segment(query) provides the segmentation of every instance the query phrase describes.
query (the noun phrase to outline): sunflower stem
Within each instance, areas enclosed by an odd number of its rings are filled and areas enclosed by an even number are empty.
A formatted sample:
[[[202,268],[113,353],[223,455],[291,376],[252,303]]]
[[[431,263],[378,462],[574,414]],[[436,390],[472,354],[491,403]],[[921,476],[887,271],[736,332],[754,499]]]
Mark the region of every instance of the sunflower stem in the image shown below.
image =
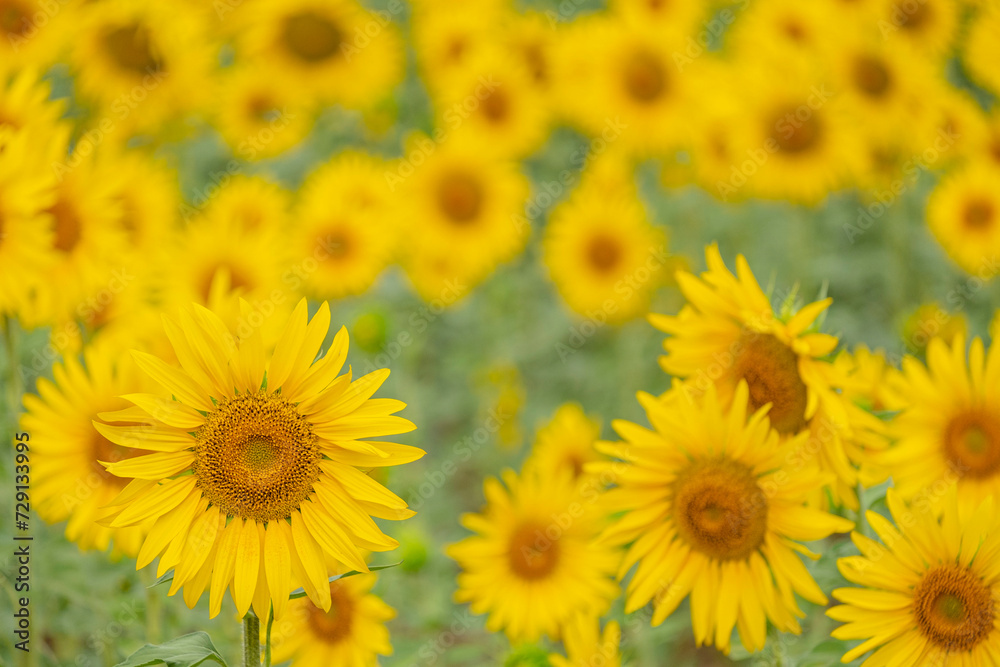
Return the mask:
[[[272,647],[271,642],[271,636],[272,624],[274,619],[273,612],[273,604],[269,609],[268,618],[266,628],[266,636],[264,654],[264,667],[271,667],[271,651]]]
[[[252,609],[243,617],[243,667],[260,667],[261,662],[260,639],[260,624],[259,619]]]
[[[143,569],[143,582],[146,589],[146,607],[145,611],[146,629],[146,641],[151,644],[157,644],[161,641],[162,613],[162,603],[159,593],[159,589],[152,586],[152,582],[156,580],[151,571],[147,569]]]

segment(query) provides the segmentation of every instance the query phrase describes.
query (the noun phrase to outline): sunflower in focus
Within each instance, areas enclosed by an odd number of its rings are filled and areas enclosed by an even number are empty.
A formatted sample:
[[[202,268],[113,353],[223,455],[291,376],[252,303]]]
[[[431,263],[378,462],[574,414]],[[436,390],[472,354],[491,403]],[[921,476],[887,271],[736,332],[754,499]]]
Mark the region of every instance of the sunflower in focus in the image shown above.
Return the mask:
[[[295,667],[326,667],[332,665],[351,665],[359,667],[373,667],[378,664],[377,655],[387,656],[393,653],[385,623],[396,616],[396,611],[370,591],[376,581],[374,573],[339,579],[329,584],[331,604],[326,612],[305,598],[290,601],[284,618],[278,622],[277,632],[272,633],[274,664],[292,660]]]
[[[122,491],[126,482],[108,472],[102,464],[125,461],[150,452],[113,443],[94,429],[93,422],[137,425],[149,421],[145,415],[135,412],[119,412],[129,404],[120,395],[146,388],[133,361],[127,357],[120,357],[115,346],[96,341],[85,349],[82,363],[74,355],[53,366],[53,381],[41,377],[37,384],[37,394],[25,394],[23,400],[26,412],[21,416],[21,427],[31,433],[34,508],[46,523],[67,522],[65,536],[84,550],[105,550],[113,544],[113,554],[135,557],[153,522],[146,520],[127,527],[110,528],[96,523],[102,509]]]
[[[569,472],[577,479],[587,476],[585,465],[592,462],[604,460],[593,446],[600,436],[601,425],[599,420],[586,414],[580,405],[575,403],[567,403],[559,407],[549,422],[538,430],[531,454],[524,467],[534,466],[545,476],[553,476]]]
[[[472,136],[464,133],[436,146],[417,169],[405,162],[413,171],[406,178],[394,176],[390,184],[390,192],[398,188],[400,205],[396,215],[413,222],[405,239],[407,254],[403,261],[417,291],[427,300],[440,299],[445,292],[466,289],[479,283],[500,263],[511,259],[522,250],[530,232],[530,224],[524,216],[525,206],[529,191],[528,181],[513,162],[492,158],[490,151]],[[420,153],[430,140],[425,137],[412,140],[410,155]]]
[[[552,653],[549,657],[552,667],[617,667],[621,667],[621,657],[619,653],[619,647],[621,639],[621,629],[618,623],[614,621],[608,622],[601,632],[599,619],[583,614],[579,614],[566,624],[563,640],[567,656]]]
[[[560,204],[552,211],[543,240],[544,260],[549,269],[551,278],[568,306],[579,314],[599,322],[621,323],[647,312],[653,291],[666,279],[667,265],[666,234],[659,228],[649,223],[634,188],[605,189],[583,185],[565,202]]]
[[[731,400],[740,381],[748,383],[751,411],[770,403],[769,418],[772,427],[785,438],[809,431],[811,440],[795,455],[802,463],[837,471],[837,479],[830,489],[835,503],[856,507],[857,466],[870,447],[884,448],[886,441],[879,436],[879,420],[844,398],[837,390],[845,381],[836,367],[825,359],[838,346],[837,338],[817,331],[816,321],[831,303],[829,298],[806,305],[793,314],[787,304],[779,317],[757,282],[745,258],[737,256],[737,275],[733,275],[723,262],[716,244],[706,248],[708,270],[699,279],[684,271],[677,274],[678,283],[688,302],[676,316],[651,315],[650,322],[671,336],[664,341],[665,356],[660,357],[660,366],[668,373],[685,381],[685,393],[696,397],[713,386],[725,406]]]
[[[950,258],[968,273],[984,278],[994,275],[1000,270],[995,261],[1000,251],[1000,169],[984,163],[974,163],[948,175],[932,192],[927,205],[927,222],[933,234]]]
[[[308,134],[312,127],[313,113],[305,104],[299,91],[281,72],[262,63],[252,65],[235,66],[228,69],[223,76],[217,100],[216,127],[239,159],[253,161],[277,156],[300,143]]]
[[[598,617],[607,610],[618,591],[611,577],[621,558],[617,549],[592,544],[604,523],[594,503],[581,495],[579,487],[569,474],[543,476],[527,468],[520,476],[510,470],[503,471],[501,480],[490,477],[483,483],[487,506],[482,514],[463,514],[462,525],[477,534],[448,547],[446,552],[461,566],[455,600],[461,603],[470,602],[473,614],[490,614],[485,625],[492,632],[503,631],[512,642],[535,641],[544,635],[557,640],[578,612]]]
[[[292,241],[297,247],[296,256],[306,258],[293,269],[293,277],[301,281],[303,293],[319,299],[329,299],[362,294],[368,290],[397,254],[401,232],[393,214],[393,206],[384,177],[388,167],[382,160],[360,152],[344,152],[311,174],[301,188],[297,212],[298,227],[291,233]]]
[[[317,103],[340,104],[352,108],[365,108],[386,97],[403,78],[405,54],[403,42],[396,26],[369,11],[353,0],[292,0],[258,0],[247,8],[247,25],[243,47],[250,61],[265,62],[301,90],[308,90]]]
[[[857,587],[835,589],[832,596],[844,604],[829,609],[826,615],[845,624],[832,631],[833,638],[844,640],[865,640],[842,656],[845,664],[872,652],[862,663],[863,667],[882,665],[920,665],[982,667],[996,664],[1000,649],[1000,627],[997,623],[996,602],[1000,597],[1000,576],[995,565],[1000,555],[1000,522],[992,498],[964,510],[956,504],[953,492],[946,497],[944,513],[938,520],[915,506],[908,507],[894,489],[888,489],[887,502],[893,521],[871,510],[866,517],[883,544],[855,532],[851,536],[861,555],[842,558],[837,562],[842,575]]]
[[[805,505],[806,496],[829,475],[810,467],[788,474],[789,453],[806,438],[805,434],[786,441],[771,426],[764,409],[754,410],[750,388],[741,380],[726,410],[713,387],[691,402],[677,389],[660,399],[641,392],[639,398],[653,427],[652,431],[620,419],[612,424],[625,442],[597,444],[602,452],[626,462],[601,466],[617,474],[617,486],[605,493],[605,508],[610,512],[625,512],[601,535],[600,544],[630,545],[617,575],[621,578],[638,562],[638,567],[626,590],[626,614],[654,601],[653,626],[660,624],[690,595],[693,632],[697,645],[714,645],[728,655],[732,630],[737,627],[743,647],[755,652],[764,648],[768,621],[784,632],[800,633],[797,617],[803,617],[792,592],[823,606],[828,601],[798,556],[819,558],[800,543],[851,530],[852,522]]]
[[[164,326],[181,366],[171,366],[149,354],[133,352],[137,365],[175,398],[168,401],[146,393],[126,396],[151,423],[141,428],[95,424],[98,432],[114,443],[149,448],[155,453],[107,465],[109,473],[131,480],[101,521],[114,529],[156,519],[138,557],[137,569],[161,555],[158,571],[175,570],[170,595],[185,586],[185,602],[192,607],[208,586],[212,618],[219,614],[226,589],[230,589],[240,617],[252,606],[259,617],[266,618],[272,603],[276,619],[284,613],[290,592],[301,585],[314,605],[328,612],[333,604],[326,559],[333,558],[348,568],[369,572],[360,550],[389,551],[399,544],[381,532],[370,516],[398,520],[412,515],[403,501],[359,469],[408,463],[424,455],[418,448],[363,439],[407,432],[415,427],[407,420],[393,415],[406,405],[394,399],[370,399],[389,374],[384,369],[352,381],[351,374],[339,375],[348,350],[346,329],[340,330],[326,354],[314,362],[329,329],[330,310],[325,302],[310,321],[304,299],[296,307],[269,361],[265,356],[260,330],[252,329],[235,339],[218,316],[196,304],[179,312],[179,318],[164,317]]]
[[[901,377],[893,385],[904,402],[904,409],[892,422],[892,429],[897,441],[893,447],[877,456],[876,461],[891,470],[897,491],[904,500],[939,507],[940,488],[957,483],[959,504],[965,511],[975,507],[987,497],[1000,493],[1000,397],[995,390],[1000,384],[1000,346],[992,345],[987,352],[981,339],[974,338],[966,356],[966,338],[957,335],[951,343],[936,337],[928,344],[926,365],[912,357],[904,358]]]

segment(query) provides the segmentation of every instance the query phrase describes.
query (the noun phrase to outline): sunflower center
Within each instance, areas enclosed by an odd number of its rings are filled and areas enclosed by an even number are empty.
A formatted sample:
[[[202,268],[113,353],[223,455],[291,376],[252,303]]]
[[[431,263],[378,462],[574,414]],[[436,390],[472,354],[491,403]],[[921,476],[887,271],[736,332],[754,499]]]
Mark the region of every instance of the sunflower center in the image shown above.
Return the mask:
[[[80,218],[74,206],[64,198],[60,197],[48,211],[54,217],[55,227],[55,236],[54,247],[62,252],[69,253],[77,246],[81,238],[82,227]]]
[[[616,238],[603,234],[597,234],[587,244],[587,259],[591,266],[599,273],[609,273],[619,264],[622,258],[622,249]]]
[[[811,110],[804,118],[801,117],[803,107],[788,107],[777,114],[770,126],[770,136],[782,152],[791,155],[796,155],[810,151],[818,144],[822,133],[822,125],[818,118],[818,114]]]
[[[448,174],[440,181],[437,191],[438,205],[449,221],[458,226],[464,226],[470,223],[478,216],[483,204],[483,190],[479,181],[466,173],[456,171]]]
[[[662,61],[653,54],[647,51],[642,50],[633,53],[626,63],[624,75],[625,90],[635,100],[641,103],[651,103],[662,95],[667,89],[668,83],[666,70]]]
[[[0,0],[0,32],[2,32],[10,37],[23,37],[31,26],[29,19],[29,10],[19,3],[8,0]]]
[[[329,231],[319,239],[324,249],[333,260],[341,260],[350,255],[352,246],[350,237],[342,228],[334,228]]]
[[[797,42],[803,42],[807,36],[807,31],[803,25],[798,21],[794,19],[789,19],[783,23],[782,28],[786,36],[791,40]]]
[[[199,293],[206,304],[210,299],[212,287],[217,275],[223,270],[227,273],[229,280],[229,290],[252,289],[254,283],[247,274],[237,267],[226,261],[220,261],[210,266],[204,273],[199,283]]]
[[[994,607],[990,589],[973,573],[966,567],[955,564],[938,566],[925,574],[914,590],[914,615],[918,629],[929,640],[940,648],[958,653],[969,651],[989,635],[993,627]]]
[[[196,461],[193,467],[199,486],[210,501],[228,515],[264,522],[287,518],[311,493],[313,484],[319,476],[318,460],[322,457],[309,424],[296,410],[294,405],[278,395],[258,392],[224,400],[208,416],[206,422],[197,433]]]
[[[103,37],[103,46],[117,66],[123,70],[135,74],[143,74],[161,72],[164,68],[163,62],[153,53],[149,30],[145,26],[135,23],[108,30]]]
[[[995,211],[992,202],[987,199],[983,198],[970,201],[965,206],[962,219],[965,227],[971,231],[984,231],[993,226],[995,215]]]
[[[548,79],[548,67],[545,55],[540,44],[529,44],[524,47],[524,55],[533,78],[538,83],[545,83]]]
[[[930,20],[931,11],[928,7],[928,0],[921,0],[911,7],[911,3],[907,3],[905,7],[897,4],[895,8],[898,12],[900,17],[899,24],[903,29],[917,31],[921,29]]]
[[[316,637],[329,644],[335,644],[350,636],[354,609],[354,602],[343,585],[335,581],[330,585],[331,599],[331,607],[327,613],[309,603],[309,626]]]
[[[483,100],[482,105],[483,112],[487,119],[494,124],[498,124],[507,119],[510,109],[510,103],[506,94],[499,90],[495,90]]]
[[[747,382],[749,391],[749,409],[755,411],[767,403],[772,403],[769,415],[772,427],[780,433],[787,434],[799,432],[806,425],[805,412],[808,398],[807,389],[799,374],[797,357],[790,347],[780,341],[774,335],[746,332],[740,337],[739,348],[734,365],[734,374],[737,380],[742,379]]]
[[[763,543],[766,530],[768,506],[766,499],[749,467],[732,460],[696,461],[682,472],[672,484],[672,504],[678,532],[689,545],[709,556],[721,560],[744,559]]]
[[[869,56],[861,56],[855,60],[852,71],[854,83],[862,92],[870,97],[878,98],[884,96],[890,88],[891,80],[889,71],[880,59]]]
[[[962,413],[952,419],[946,427],[944,437],[944,450],[946,458],[954,471],[977,478],[989,478],[1000,472],[1000,417],[980,409]]]
[[[283,43],[290,53],[299,59],[312,65],[328,59],[340,50],[344,37],[342,29],[327,17],[314,11],[302,11],[285,18],[281,35]]]
[[[513,534],[509,542],[508,559],[511,570],[522,579],[532,581],[545,578],[555,570],[560,560],[560,547],[558,541],[547,538],[544,525],[529,522],[520,526]]]

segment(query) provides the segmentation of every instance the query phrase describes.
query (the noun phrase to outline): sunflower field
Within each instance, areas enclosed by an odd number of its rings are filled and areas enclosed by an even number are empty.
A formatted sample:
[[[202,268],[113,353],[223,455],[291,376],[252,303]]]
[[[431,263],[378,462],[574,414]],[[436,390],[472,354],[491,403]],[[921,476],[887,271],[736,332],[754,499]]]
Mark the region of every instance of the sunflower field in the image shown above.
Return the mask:
[[[1000,106],[1000,1],[964,0],[0,0],[0,428],[5,445],[0,460],[0,666],[595,667],[1000,666],[1000,346]]]

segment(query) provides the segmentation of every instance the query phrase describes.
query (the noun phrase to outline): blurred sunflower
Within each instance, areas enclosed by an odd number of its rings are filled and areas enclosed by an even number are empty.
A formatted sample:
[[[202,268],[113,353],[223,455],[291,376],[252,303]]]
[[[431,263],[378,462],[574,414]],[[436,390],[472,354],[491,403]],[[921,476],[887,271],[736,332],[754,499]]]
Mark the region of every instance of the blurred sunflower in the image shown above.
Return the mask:
[[[891,429],[897,441],[893,447],[875,457],[876,462],[891,470],[897,492],[906,501],[920,500],[922,507],[939,508],[940,494],[936,489],[951,483],[957,484],[960,507],[964,510],[971,510],[986,498],[1000,492],[1000,394],[995,390],[1000,384],[1000,346],[994,345],[987,352],[980,338],[974,338],[966,358],[965,338],[957,335],[950,343],[936,337],[927,346],[927,366],[910,356],[903,360],[902,375],[892,385],[902,398],[904,409],[892,420]]]
[[[895,524],[877,512],[867,511],[867,519],[883,544],[855,532],[851,537],[862,555],[840,558],[837,565],[845,578],[860,587],[835,589],[832,596],[844,604],[828,609],[827,616],[845,623],[830,634],[838,640],[866,640],[846,653],[841,661],[850,662],[874,650],[861,665],[926,665],[980,667],[996,664],[1000,649],[1000,626],[996,625],[995,604],[1000,595],[1000,577],[995,566],[1000,555],[1000,522],[992,498],[963,511],[956,503],[952,493],[945,500],[945,509],[940,521],[915,507],[907,507],[893,488],[888,489],[886,500]]]
[[[47,0],[4,0],[0,7],[0,79],[8,71],[15,72],[24,68],[46,68],[51,65],[62,55],[77,16],[77,2],[67,2],[61,7],[57,5],[55,9]]]
[[[282,71],[263,62],[231,67],[224,73],[219,89],[216,110],[216,127],[238,158],[251,161],[277,156],[301,142],[312,128],[313,112],[304,102],[302,93],[284,76]]]
[[[367,10],[353,0],[259,0],[247,7],[247,27],[243,46],[249,60],[268,63],[300,91],[307,91],[317,102],[341,104],[351,108],[365,108],[387,96],[403,78],[405,59],[404,46],[398,30],[392,22]]]
[[[667,354],[660,357],[660,365],[668,374],[686,380],[685,394],[697,396],[713,386],[724,405],[728,405],[740,381],[748,383],[751,411],[770,403],[769,418],[772,427],[785,437],[808,431],[811,437],[806,450],[798,450],[796,458],[838,473],[831,490],[835,501],[856,508],[857,465],[869,446],[884,447],[887,443],[875,435],[880,430],[879,421],[842,397],[836,390],[843,381],[835,366],[824,359],[837,347],[838,338],[816,331],[816,320],[832,302],[830,298],[811,303],[792,313],[776,314],[742,255],[737,256],[737,275],[733,275],[723,262],[716,244],[706,248],[707,271],[699,279],[684,271],[677,274],[678,283],[688,302],[676,316],[650,315],[651,324],[672,336],[663,341]]]
[[[834,362],[842,368],[844,380],[841,387],[844,397],[869,410],[876,412],[899,409],[902,401],[891,386],[900,372],[887,361],[885,350],[879,349],[871,350],[863,344],[854,347],[852,351],[841,351]]]
[[[370,591],[376,580],[376,575],[355,575],[329,583],[331,604],[326,612],[305,598],[290,601],[285,616],[280,623],[279,631],[272,636],[274,664],[291,660],[296,667],[326,667],[332,665],[351,665],[359,667],[375,667],[378,663],[377,655],[389,656],[393,653],[385,623],[396,616],[396,611]]]
[[[398,215],[411,222],[406,240],[405,265],[417,291],[427,300],[440,299],[451,283],[469,287],[481,282],[499,263],[510,259],[523,248],[530,230],[524,212],[529,190],[528,180],[518,169],[516,163],[491,157],[491,152],[473,135],[462,133],[433,148],[429,155],[421,151],[422,142],[431,142],[426,138],[413,140],[411,154],[426,155],[426,160],[418,168],[404,162],[413,172],[401,184],[391,183],[390,188],[400,187]]]
[[[225,591],[230,589],[240,617],[252,606],[259,617],[266,618],[273,603],[275,618],[282,616],[291,591],[301,585],[316,606],[328,612],[332,603],[326,558],[330,556],[351,569],[369,572],[359,549],[387,552],[399,544],[381,532],[369,515],[398,520],[412,515],[406,503],[358,469],[407,463],[423,455],[421,449],[362,439],[412,431],[413,423],[392,415],[406,405],[397,400],[370,398],[389,374],[381,370],[351,382],[350,372],[338,377],[347,353],[347,329],[340,330],[327,354],[314,363],[331,321],[326,302],[309,322],[305,299],[297,306],[268,363],[259,329],[235,338],[213,312],[195,305],[181,311],[179,319],[164,317],[164,325],[181,365],[176,368],[147,353],[133,352],[137,365],[177,398],[168,401],[149,394],[127,395],[138,411],[153,415],[153,425],[140,428],[94,425],[111,442],[148,448],[157,452],[106,466],[110,473],[133,480],[113,502],[102,523],[116,529],[156,519],[139,554],[137,568],[144,567],[161,554],[158,571],[175,570],[170,595],[185,585],[185,602],[191,607],[210,585],[210,616],[219,615]]]
[[[523,13],[511,13],[507,15],[505,25],[504,44],[507,50],[523,67],[529,73],[534,89],[545,97],[544,103],[551,108],[551,95],[553,88],[553,74],[552,51],[556,33],[548,17],[537,11],[527,11]]]
[[[482,514],[463,514],[462,524],[476,534],[448,547],[446,551],[461,567],[455,599],[459,603],[470,602],[473,614],[489,614],[485,627],[494,632],[503,631],[512,642],[535,641],[544,635],[557,640],[577,612],[598,616],[607,610],[618,591],[611,577],[621,558],[619,551],[609,546],[597,546],[592,543],[604,524],[592,498],[584,497],[571,475],[543,476],[534,471],[524,470],[520,476],[506,469],[501,476],[503,481],[490,477],[483,483],[487,506]]]
[[[784,63],[791,60],[815,61],[835,43],[834,35],[841,36],[831,30],[831,26],[836,24],[838,15],[827,2],[796,2],[792,0],[762,0],[751,5],[735,24],[730,34],[726,35],[727,46],[732,48],[738,61],[750,59],[775,63]]]
[[[920,53],[940,58],[946,55],[953,45],[959,25],[960,4],[952,0],[881,0],[877,24],[884,38],[908,43]]]
[[[926,348],[931,339],[939,337],[946,342],[953,340],[955,336],[960,335],[966,337],[968,333],[968,320],[965,313],[959,311],[951,312],[944,309],[938,302],[929,302],[920,305],[907,317],[902,327],[902,335],[906,348],[912,353],[918,355],[926,355]]]
[[[567,657],[553,653],[548,657],[553,667],[620,667],[621,661],[619,646],[621,639],[621,629],[617,622],[611,621],[606,624],[602,633],[599,619],[585,614],[579,614],[566,624],[563,640]]]
[[[754,405],[747,383],[741,380],[726,409],[712,386],[697,400],[688,401],[679,389],[660,399],[644,393],[638,394],[653,431],[620,419],[612,424],[625,443],[598,443],[600,451],[627,463],[593,464],[616,475],[617,486],[605,493],[604,508],[610,512],[626,512],[602,533],[599,544],[630,545],[618,573],[620,580],[638,562],[626,593],[626,614],[654,600],[653,626],[660,624],[690,595],[693,632],[697,645],[713,645],[728,655],[734,626],[748,651],[764,649],[768,620],[783,632],[801,632],[796,616],[804,616],[794,599],[793,592],[816,604],[825,605],[828,600],[796,554],[819,558],[802,544],[852,529],[850,521],[804,505],[807,495],[830,474],[807,468],[789,474],[790,451],[806,439],[805,433],[792,440],[782,440],[771,427],[764,408],[748,416]]]
[[[611,0],[609,7],[613,13],[621,17],[627,24],[644,29],[652,28],[658,32],[672,36],[686,38],[691,35],[696,35],[703,26],[701,24],[710,18],[707,13],[708,3],[700,1],[682,2],[674,2],[659,0]]]
[[[604,459],[593,446],[600,436],[601,426],[599,419],[587,415],[578,403],[567,403],[560,406],[547,424],[538,430],[530,455],[525,463],[525,467],[533,467],[540,471],[543,476],[555,476],[569,471],[576,479],[591,477],[585,471],[585,464]]]
[[[569,199],[555,208],[546,227],[543,242],[544,259],[552,279],[564,300],[572,310],[597,322],[621,323],[646,313],[653,293],[665,278],[667,257],[666,236],[662,229],[649,223],[634,188],[606,190],[602,188],[581,186]]]
[[[39,143],[47,143],[52,141],[54,135],[59,136],[53,131],[64,112],[64,100],[51,100],[51,87],[48,82],[40,78],[40,74],[36,69],[28,67],[8,75],[0,68],[0,128],[6,128],[15,132],[30,132]]]
[[[490,48],[495,39],[494,29],[505,15],[501,3],[491,0],[450,4],[442,11],[443,5],[432,1],[426,2],[416,2],[411,22],[412,40],[421,74],[431,90],[436,90],[442,78],[446,77],[486,48]]]
[[[312,173],[302,186],[296,216],[298,227],[291,232],[291,242],[297,249],[296,256],[306,258],[293,274],[301,279],[303,293],[319,299],[330,299],[362,294],[370,288],[378,277],[395,257],[399,247],[401,230],[393,215],[393,210],[385,180],[388,165],[382,160],[360,152],[344,152]]]
[[[101,463],[124,461],[150,452],[116,444],[95,431],[94,421],[140,424],[149,423],[149,417],[136,413],[109,414],[125,407],[128,403],[120,397],[123,393],[139,391],[144,387],[135,364],[129,358],[120,356],[116,347],[98,341],[84,349],[83,364],[73,355],[53,365],[54,382],[41,377],[37,384],[38,395],[25,394],[23,400],[26,412],[21,416],[21,427],[32,434],[32,497],[34,508],[42,519],[49,523],[67,521],[66,537],[84,550],[104,550],[113,543],[113,555],[136,556],[152,521],[141,521],[129,527],[110,528],[96,523],[102,509],[122,491],[125,481],[107,472]]]
[[[206,83],[213,57],[205,33],[205,27],[192,12],[175,11],[169,6],[132,0],[110,0],[105,2],[83,4],[80,8],[75,42],[71,60],[81,95],[98,103],[99,113],[112,120],[114,136],[125,134],[121,128],[162,131],[162,124],[181,113],[200,107],[209,88]]]
[[[964,47],[963,62],[975,81],[995,94],[1000,94],[1000,75],[991,64],[1000,61],[1000,11],[1000,5],[988,4],[979,11],[971,25]]]
[[[1000,250],[1000,169],[984,163],[975,163],[949,174],[933,191],[928,201],[926,214],[929,228],[950,258],[967,272],[985,278],[995,275],[1000,269],[996,264],[996,258]]]

